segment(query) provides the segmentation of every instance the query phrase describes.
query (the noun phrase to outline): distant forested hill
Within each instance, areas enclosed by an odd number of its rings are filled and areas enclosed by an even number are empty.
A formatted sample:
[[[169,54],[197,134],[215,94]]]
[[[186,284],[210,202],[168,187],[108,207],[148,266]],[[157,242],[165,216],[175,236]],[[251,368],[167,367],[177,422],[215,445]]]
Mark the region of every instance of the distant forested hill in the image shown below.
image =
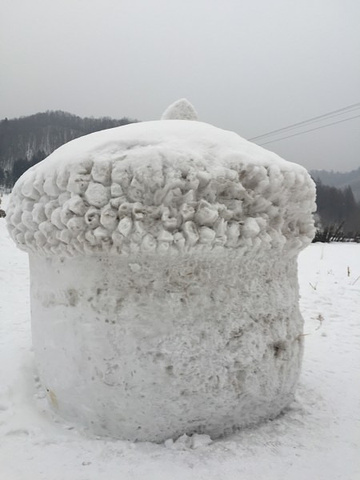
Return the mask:
[[[86,134],[134,122],[126,117],[116,120],[107,117],[103,118],[84,118],[61,111],[50,111],[16,119],[5,119],[0,122],[0,186],[6,186],[10,188],[21,174],[31,166],[43,159],[64,143]]]
[[[334,235],[341,238],[343,234],[347,235],[359,241],[360,235],[360,168],[346,173],[321,170],[313,170],[309,172],[316,183],[317,197],[316,201],[317,205],[317,219],[318,233],[321,240],[334,238]]]
[[[331,229],[333,233],[338,230],[347,235],[354,236],[360,236],[360,202],[356,202],[350,185],[343,189],[338,188],[331,186],[325,185],[321,183],[317,183],[316,187],[317,199],[316,197],[317,209],[317,224],[318,230],[322,231]]]
[[[330,171],[322,170],[314,170],[310,171],[312,178],[317,182],[321,181],[321,184],[341,189],[345,189],[346,187],[350,186],[357,202],[360,202],[360,166],[358,169],[346,173]]]

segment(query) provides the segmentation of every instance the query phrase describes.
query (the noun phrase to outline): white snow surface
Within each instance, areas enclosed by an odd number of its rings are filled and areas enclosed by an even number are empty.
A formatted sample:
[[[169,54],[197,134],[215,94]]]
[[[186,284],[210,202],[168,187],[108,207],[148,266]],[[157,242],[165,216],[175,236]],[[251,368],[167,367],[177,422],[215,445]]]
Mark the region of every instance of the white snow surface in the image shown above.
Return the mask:
[[[5,227],[5,222],[0,221],[0,478],[5,480],[143,480],[219,480],[304,480],[355,480],[360,478],[360,406],[359,402],[360,380],[359,370],[360,358],[360,244],[311,244],[299,256],[301,309],[305,322],[304,336],[305,350],[302,373],[295,400],[284,413],[275,419],[251,428],[246,428],[224,438],[212,441],[205,435],[183,436],[167,440],[164,444],[136,443],[99,438],[58,418],[49,410],[35,370],[30,331],[29,274],[27,254],[16,249]]]
[[[63,145],[43,161],[31,168],[19,179],[14,188],[7,218],[11,235],[21,249],[46,256],[57,254],[67,256],[104,251],[121,255],[138,252],[179,253],[196,250],[209,252],[218,249],[236,249],[239,253],[276,248],[294,255],[309,243],[314,233],[312,213],[315,209],[315,186],[305,169],[282,159],[275,154],[245,140],[236,134],[201,122],[185,120],[163,120],[127,125],[85,136]]]

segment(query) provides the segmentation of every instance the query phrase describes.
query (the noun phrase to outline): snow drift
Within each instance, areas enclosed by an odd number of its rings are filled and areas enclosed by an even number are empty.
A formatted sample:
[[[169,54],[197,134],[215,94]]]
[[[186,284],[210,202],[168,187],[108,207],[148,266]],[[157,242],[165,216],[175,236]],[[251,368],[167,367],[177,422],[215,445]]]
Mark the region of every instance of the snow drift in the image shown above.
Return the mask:
[[[7,214],[8,227],[13,240],[30,255],[33,342],[41,381],[53,408],[65,417],[87,426],[94,432],[126,439],[160,441],[186,433],[204,433],[216,437],[243,426],[276,416],[292,399],[300,369],[302,354],[302,320],[298,305],[297,255],[312,239],[314,232],[312,213],[315,209],[315,187],[306,170],[231,133],[197,121],[195,112],[183,102],[164,112],[164,120],[134,124],[92,134],[68,143],[23,175],[15,185]],[[186,121],[178,119],[179,112],[185,112]]]

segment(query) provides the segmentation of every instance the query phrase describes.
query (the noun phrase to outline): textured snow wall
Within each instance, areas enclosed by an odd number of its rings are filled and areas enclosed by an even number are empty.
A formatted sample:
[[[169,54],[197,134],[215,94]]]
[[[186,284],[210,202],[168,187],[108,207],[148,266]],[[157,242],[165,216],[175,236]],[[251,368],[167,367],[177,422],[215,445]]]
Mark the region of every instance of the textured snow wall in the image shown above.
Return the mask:
[[[200,122],[175,119],[129,125],[97,133],[69,142],[23,175],[14,187],[7,213],[9,231],[18,246],[30,254],[33,343],[40,376],[52,407],[67,419],[84,425],[96,433],[132,440],[160,441],[186,433],[206,433],[214,437],[277,415],[292,399],[300,369],[302,353],[302,319],[298,308],[297,253],[312,240],[314,232],[312,213],[315,209],[315,187],[306,170],[246,141],[237,135]]]

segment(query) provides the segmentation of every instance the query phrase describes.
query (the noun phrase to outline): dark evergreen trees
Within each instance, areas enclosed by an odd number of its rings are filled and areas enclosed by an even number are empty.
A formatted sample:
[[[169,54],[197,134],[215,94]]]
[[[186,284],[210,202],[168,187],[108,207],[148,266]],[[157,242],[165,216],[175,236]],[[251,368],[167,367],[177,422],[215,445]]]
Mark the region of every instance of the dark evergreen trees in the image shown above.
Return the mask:
[[[316,238],[317,241],[321,241],[340,240],[348,237],[355,238],[360,234],[360,203],[356,202],[350,185],[344,189],[340,189],[332,186],[324,185],[319,181],[316,182],[317,196],[316,204],[317,202],[318,226],[317,224],[318,232]]]

